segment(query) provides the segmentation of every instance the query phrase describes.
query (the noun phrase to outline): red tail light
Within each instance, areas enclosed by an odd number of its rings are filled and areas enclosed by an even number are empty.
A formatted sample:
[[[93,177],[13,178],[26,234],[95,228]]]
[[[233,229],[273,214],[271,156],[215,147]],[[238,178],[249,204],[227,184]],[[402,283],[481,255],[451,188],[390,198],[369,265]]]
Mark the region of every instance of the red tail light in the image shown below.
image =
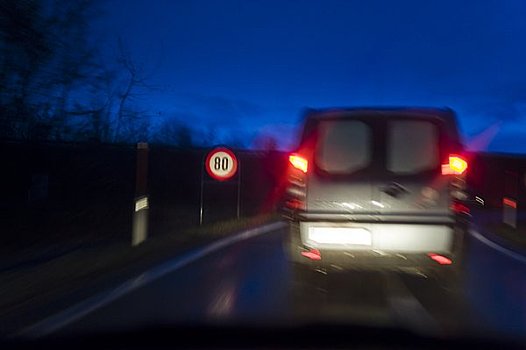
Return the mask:
[[[437,262],[438,264],[443,265],[450,265],[452,264],[452,260],[444,256],[434,253],[428,253],[427,255],[433,260]]]
[[[312,260],[316,260],[317,261],[321,260],[321,254],[319,250],[317,249],[309,249],[311,250],[301,252],[301,255],[308,258]]]
[[[296,154],[293,154],[289,156],[289,161],[293,167],[303,172],[303,173],[307,173],[308,167],[308,161],[304,158]]]
[[[286,203],[287,206],[292,209],[305,209],[305,202],[301,200],[295,198],[293,199],[287,200]]]
[[[460,156],[458,155],[450,155],[449,158],[449,163],[447,164],[442,164],[442,174],[445,175],[449,175],[453,174],[456,175],[460,175],[464,173],[467,169],[468,168],[468,164],[466,160]]]
[[[470,208],[467,206],[459,202],[456,202],[456,201],[452,203],[450,207],[452,211],[458,214],[470,214]]]

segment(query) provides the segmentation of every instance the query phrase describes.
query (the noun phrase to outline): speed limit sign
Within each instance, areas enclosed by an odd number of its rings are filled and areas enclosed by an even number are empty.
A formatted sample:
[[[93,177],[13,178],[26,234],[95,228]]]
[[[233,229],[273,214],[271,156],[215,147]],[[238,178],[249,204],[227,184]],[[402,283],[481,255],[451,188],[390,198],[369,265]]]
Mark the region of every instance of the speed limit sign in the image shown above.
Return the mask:
[[[236,173],[238,166],[238,162],[236,157],[233,152],[226,148],[221,147],[213,150],[208,154],[205,163],[205,167],[208,174],[213,178],[219,181],[225,181],[231,179]]]

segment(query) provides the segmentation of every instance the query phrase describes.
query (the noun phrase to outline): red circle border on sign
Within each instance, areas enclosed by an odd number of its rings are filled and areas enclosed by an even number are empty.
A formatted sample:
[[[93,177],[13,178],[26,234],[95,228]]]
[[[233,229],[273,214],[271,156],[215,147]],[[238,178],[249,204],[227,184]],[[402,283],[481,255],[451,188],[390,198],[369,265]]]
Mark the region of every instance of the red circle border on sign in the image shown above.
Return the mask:
[[[238,162],[237,158],[234,153],[230,150],[226,148],[222,147],[218,147],[209,152],[206,158],[205,163],[205,168],[209,176],[219,181],[226,181],[232,178],[237,172]],[[213,173],[209,165],[211,159],[217,152],[223,152],[228,154],[233,160],[234,165],[231,171],[224,177],[219,176]]]

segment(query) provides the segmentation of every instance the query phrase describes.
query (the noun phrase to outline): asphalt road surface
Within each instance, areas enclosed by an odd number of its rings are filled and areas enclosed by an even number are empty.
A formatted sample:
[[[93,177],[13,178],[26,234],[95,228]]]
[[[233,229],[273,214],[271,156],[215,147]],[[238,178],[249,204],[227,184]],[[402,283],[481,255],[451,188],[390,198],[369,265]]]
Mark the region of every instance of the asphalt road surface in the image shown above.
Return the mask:
[[[408,273],[355,271],[347,272],[329,271],[320,275],[313,284],[294,284],[282,244],[286,228],[280,228],[229,244],[176,267],[147,283],[140,283],[109,303],[103,303],[78,317],[71,318],[56,330],[58,334],[70,334],[74,332],[113,331],[139,329],[153,325],[166,325],[212,323],[271,325],[281,324],[329,322],[401,327],[406,327],[417,332],[446,335],[474,333],[501,332],[521,334],[526,328],[526,303],[523,297],[526,285],[526,264],[520,257],[493,246],[477,233],[469,235],[469,249],[464,280],[452,288],[431,277]]]

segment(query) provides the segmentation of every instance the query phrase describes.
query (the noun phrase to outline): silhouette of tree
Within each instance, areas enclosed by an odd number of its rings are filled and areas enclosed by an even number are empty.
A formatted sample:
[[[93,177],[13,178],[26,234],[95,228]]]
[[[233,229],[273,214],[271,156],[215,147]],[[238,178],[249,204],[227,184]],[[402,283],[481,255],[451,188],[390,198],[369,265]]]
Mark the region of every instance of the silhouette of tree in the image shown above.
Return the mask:
[[[154,141],[158,143],[177,146],[183,148],[190,148],[195,146],[195,131],[189,126],[183,122],[177,117],[171,117],[173,118],[168,118],[161,122],[161,123],[153,137]]]
[[[85,94],[94,81],[95,73],[99,68],[94,63],[95,49],[89,46],[87,40],[88,24],[95,14],[95,2],[88,0],[69,1],[49,0],[3,0],[0,5],[0,111],[1,137],[25,139],[40,138],[67,139],[72,128],[71,116],[85,115],[96,116],[98,112],[89,113],[92,108],[83,104],[78,96]]]
[[[278,147],[278,143],[276,138],[272,135],[267,134],[263,134],[256,137],[253,142],[253,145],[256,149],[266,151],[276,151]]]

